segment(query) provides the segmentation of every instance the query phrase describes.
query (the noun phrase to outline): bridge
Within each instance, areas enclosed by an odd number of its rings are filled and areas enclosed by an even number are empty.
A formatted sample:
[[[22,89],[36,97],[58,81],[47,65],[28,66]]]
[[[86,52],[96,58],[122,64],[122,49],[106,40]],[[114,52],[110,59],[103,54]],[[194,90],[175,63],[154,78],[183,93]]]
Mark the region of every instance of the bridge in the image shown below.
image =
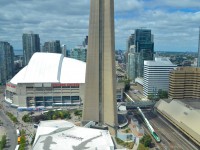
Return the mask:
[[[134,101],[128,94],[124,92],[124,93],[126,96],[130,101],[131,102],[123,102],[119,104],[118,105],[118,106],[122,105],[126,106],[126,109],[137,109],[137,107],[144,108],[153,108],[156,102],[152,101]]]
[[[153,108],[155,104],[155,102],[151,101],[136,101],[134,102],[125,102],[125,104],[124,104],[126,107],[126,109],[137,109],[137,107],[144,108]]]

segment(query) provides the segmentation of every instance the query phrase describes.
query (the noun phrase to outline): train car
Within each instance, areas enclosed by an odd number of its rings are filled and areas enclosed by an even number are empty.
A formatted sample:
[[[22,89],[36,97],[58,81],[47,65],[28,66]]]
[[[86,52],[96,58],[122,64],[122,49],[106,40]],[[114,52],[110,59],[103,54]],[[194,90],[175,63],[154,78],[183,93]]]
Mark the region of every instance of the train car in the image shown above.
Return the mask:
[[[142,111],[138,106],[137,108],[141,115],[144,120],[144,121],[148,128],[151,134],[156,141],[156,142],[160,142],[161,140],[154,130],[150,123],[149,122],[144,115]]]
[[[155,133],[157,132],[153,132],[151,133],[152,135],[156,141],[157,142],[161,142],[161,140],[157,134]]]

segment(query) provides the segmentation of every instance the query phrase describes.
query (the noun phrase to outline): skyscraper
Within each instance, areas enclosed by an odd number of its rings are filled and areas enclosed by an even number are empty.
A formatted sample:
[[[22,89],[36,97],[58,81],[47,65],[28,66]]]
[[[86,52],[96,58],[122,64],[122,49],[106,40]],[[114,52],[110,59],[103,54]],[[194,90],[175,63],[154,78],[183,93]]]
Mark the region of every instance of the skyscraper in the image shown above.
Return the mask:
[[[72,49],[71,48],[70,54],[70,58],[72,58],[86,62],[86,57],[87,59],[86,55],[87,57],[87,48],[83,46],[78,46],[76,47]]]
[[[24,65],[27,65],[30,59],[35,52],[40,52],[40,41],[39,34],[35,34],[31,32],[32,33],[25,33],[22,35],[23,47],[24,63]]]
[[[45,42],[43,46],[43,51],[42,49],[43,52],[56,53],[61,53],[61,50],[60,41],[58,40],[54,41],[51,41]]]
[[[116,89],[115,66],[114,30],[114,0],[90,0],[90,17],[89,28],[87,60],[85,88],[85,97],[83,109],[83,122],[92,121],[98,122],[100,126],[103,124],[108,126],[109,130],[111,134],[115,134],[116,129],[117,125],[117,115],[116,94]]]
[[[198,48],[198,54],[197,67],[200,67],[200,26],[199,29],[199,35]]]
[[[13,47],[7,42],[0,41],[0,83],[1,83],[5,84],[7,80],[12,78],[14,74],[14,56]]]
[[[129,49],[128,50],[127,68],[128,76],[130,79],[134,81],[136,77],[143,77],[144,71],[144,60],[153,60],[154,58],[154,48],[153,35],[151,34],[151,30],[147,29],[136,29],[134,34],[131,34],[130,38],[129,36],[128,45]],[[134,50],[133,48],[134,46]],[[132,45],[129,45],[130,44]]]
[[[131,45],[129,49],[127,65],[127,75],[130,80],[135,80],[136,76],[137,64],[138,53],[135,52],[135,45]]]
[[[151,34],[151,30],[147,29],[136,29],[135,32],[135,38],[136,52],[139,53],[139,57],[138,62],[139,66],[136,68],[138,68],[137,72],[137,76],[139,77],[143,77],[144,69],[144,60],[153,60],[154,54],[154,48],[153,35]]]
[[[127,41],[127,49],[128,53],[130,53],[129,49],[130,51],[130,46],[133,45],[135,45],[135,34],[131,34],[131,37],[130,35]]]

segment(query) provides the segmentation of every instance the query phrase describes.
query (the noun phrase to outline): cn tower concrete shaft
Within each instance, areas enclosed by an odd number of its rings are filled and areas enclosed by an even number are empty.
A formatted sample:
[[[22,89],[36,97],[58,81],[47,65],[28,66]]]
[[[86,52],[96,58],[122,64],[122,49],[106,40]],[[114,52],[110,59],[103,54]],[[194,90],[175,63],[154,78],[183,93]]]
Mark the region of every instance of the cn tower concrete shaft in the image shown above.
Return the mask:
[[[83,110],[83,121],[95,121],[100,124],[107,125],[111,134],[115,134],[116,128],[118,124],[117,117],[116,91],[115,63],[114,32],[114,0],[90,0],[90,9],[89,32],[89,36],[87,56],[86,74],[85,87],[85,94]]]

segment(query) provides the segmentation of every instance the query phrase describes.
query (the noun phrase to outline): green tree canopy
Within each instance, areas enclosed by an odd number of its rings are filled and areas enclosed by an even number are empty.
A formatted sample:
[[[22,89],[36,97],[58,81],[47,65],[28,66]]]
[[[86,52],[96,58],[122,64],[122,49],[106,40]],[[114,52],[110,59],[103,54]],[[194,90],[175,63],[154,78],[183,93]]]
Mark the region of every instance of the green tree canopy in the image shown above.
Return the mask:
[[[144,135],[142,139],[140,141],[145,147],[149,147],[151,144],[152,140],[150,135]]]

